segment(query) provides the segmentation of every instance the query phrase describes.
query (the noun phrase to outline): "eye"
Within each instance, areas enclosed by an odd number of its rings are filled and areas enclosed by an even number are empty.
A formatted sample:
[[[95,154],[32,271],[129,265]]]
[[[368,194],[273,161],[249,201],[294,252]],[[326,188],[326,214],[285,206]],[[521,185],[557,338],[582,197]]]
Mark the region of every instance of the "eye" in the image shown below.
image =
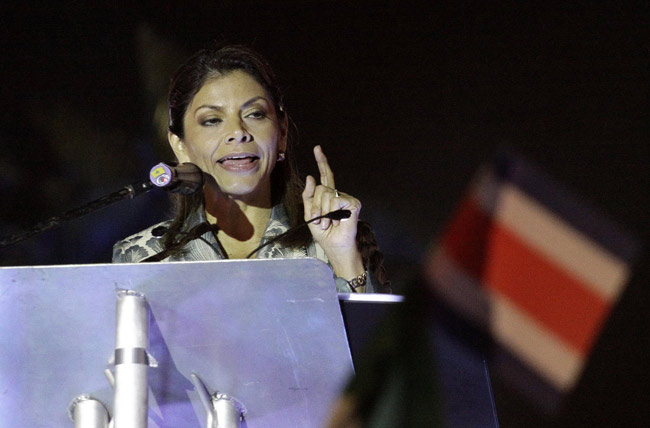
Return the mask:
[[[214,126],[222,122],[223,121],[219,118],[215,118],[208,118],[201,121],[201,125],[206,126]]]
[[[246,115],[246,118],[258,119],[262,119],[266,117],[266,113],[260,110],[256,110],[251,112]]]

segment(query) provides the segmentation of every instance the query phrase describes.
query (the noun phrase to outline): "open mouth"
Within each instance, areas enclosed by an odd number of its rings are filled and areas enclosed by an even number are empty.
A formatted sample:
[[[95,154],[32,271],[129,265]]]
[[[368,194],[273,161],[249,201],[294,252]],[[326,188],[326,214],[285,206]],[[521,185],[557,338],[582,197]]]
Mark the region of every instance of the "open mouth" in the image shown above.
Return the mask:
[[[224,169],[231,172],[239,172],[243,173],[254,170],[257,168],[260,157],[253,153],[232,153],[221,158],[216,162]]]
[[[223,164],[231,163],[234,164],[241,164],[252,163],[260,158],[258,156],[251,154],[238,154],[234,155],[230,155],[223,157],[216,162]]]

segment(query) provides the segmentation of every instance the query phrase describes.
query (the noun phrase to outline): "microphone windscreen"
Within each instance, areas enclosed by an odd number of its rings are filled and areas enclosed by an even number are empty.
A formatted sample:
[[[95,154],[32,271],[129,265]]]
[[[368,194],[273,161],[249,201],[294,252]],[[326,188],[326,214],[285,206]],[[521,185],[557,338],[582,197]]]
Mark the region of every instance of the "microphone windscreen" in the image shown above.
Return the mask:
[[[155,186],[163,188],[171,185],[175,176],[173,166],[169,165],[165,163],[159,163],[153,167],[150,171],[150,180]]]
[[[177,165],[174,163],[159,163],[152,168],[150,172],[150,181],[156,186],[172,193],[179,193],[187,195],[195,193],[203,187],[203,174],[200,168],[194,164],[190,163],[184,163]]]
[[[351,212],[352,211],[348,210],[339,209],[339,210],[334,211],[327,214],[326,217],[333,220],[340,220],[349,218],[351,216]]]

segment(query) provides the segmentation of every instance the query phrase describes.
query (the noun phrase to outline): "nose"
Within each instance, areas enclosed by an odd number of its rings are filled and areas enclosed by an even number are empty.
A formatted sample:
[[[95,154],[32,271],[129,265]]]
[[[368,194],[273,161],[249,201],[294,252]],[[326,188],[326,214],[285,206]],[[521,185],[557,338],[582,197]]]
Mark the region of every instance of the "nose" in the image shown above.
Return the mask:
[[[227,143],[244,143],[252,141],[253,139],[252,135],[248,132],[241,122],[237,122],[231,129],[227,138]]]

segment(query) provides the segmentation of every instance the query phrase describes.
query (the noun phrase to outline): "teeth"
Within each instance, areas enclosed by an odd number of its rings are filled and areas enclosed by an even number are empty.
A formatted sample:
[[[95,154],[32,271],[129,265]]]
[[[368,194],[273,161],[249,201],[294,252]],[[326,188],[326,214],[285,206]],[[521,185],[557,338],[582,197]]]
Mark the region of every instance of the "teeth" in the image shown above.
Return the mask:
[[[252,161],[259,158],[258,156],[250,155],[246,156],[231,156],[223,158],[217,162],[222,163],[225,161],[232,160],[240,160],[249,159]]]

